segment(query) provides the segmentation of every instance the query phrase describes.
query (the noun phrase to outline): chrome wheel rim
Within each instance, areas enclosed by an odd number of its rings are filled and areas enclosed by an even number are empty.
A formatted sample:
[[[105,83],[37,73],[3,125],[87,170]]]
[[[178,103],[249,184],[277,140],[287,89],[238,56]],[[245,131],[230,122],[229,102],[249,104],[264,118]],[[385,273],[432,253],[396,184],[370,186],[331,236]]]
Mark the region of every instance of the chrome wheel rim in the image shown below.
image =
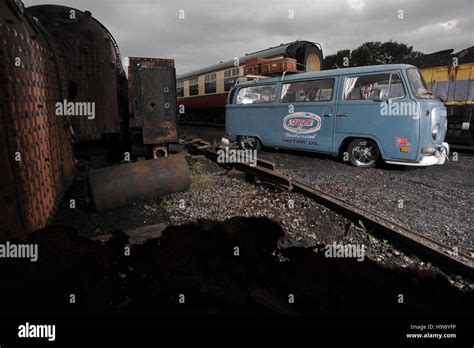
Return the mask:
[[[352,151],[352,155],[354,160],[358,166],[369,166],[375,163],[377,159],[377,152],[375,147],[373,144],[366,142],[360,142],[354,147]]]
[[[256,141],[257,141],[254,137],[246,136],[242,136],[240,139],[240,144],[243,150],[252,150],[256,148]]]

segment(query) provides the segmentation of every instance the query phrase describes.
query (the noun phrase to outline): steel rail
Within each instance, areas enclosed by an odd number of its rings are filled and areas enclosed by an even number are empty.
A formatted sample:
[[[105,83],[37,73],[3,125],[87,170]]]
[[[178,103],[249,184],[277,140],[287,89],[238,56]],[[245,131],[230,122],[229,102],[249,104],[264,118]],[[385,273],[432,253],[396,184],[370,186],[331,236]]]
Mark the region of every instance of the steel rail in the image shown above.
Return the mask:
[[[364,222],[368,228],[372,228],[376,233],[380,233],[387,238],[398,242],[408,247],[417,254],[421,254],[438,265],[442,269],[446,269],[456,273],[474,279],[474,258],[464,252],[451,249],[442,243],[432,238],[386,218],[380,215],[357,206],[343,199],[311,186],[276,170],[274,165],[267,161],[257,161],[256,167],[246,163],[224,163],[225,166],[230,166],[252,176],[256,176],[292,191],[303,194],[330,209],[356,222],[360,220]],[[198,142],[189,142],[186,146],[194,152],[202,154],[207,158],[217,163],[219,155],[214,147]]]

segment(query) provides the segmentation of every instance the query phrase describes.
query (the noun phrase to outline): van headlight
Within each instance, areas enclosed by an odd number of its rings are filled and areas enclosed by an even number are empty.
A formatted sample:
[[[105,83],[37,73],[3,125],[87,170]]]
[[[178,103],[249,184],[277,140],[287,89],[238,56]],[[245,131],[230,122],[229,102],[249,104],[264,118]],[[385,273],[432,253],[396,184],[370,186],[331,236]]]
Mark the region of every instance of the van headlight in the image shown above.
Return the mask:
[[[422,147],[422,154],[430,154],[430,155],[435,153],[436,151],[437,150],[433,147]]]
[[[437,140],[438,135],[439,131],[439,124],[437,124],[433,127],[432,132],[432,138],[433,140]]]

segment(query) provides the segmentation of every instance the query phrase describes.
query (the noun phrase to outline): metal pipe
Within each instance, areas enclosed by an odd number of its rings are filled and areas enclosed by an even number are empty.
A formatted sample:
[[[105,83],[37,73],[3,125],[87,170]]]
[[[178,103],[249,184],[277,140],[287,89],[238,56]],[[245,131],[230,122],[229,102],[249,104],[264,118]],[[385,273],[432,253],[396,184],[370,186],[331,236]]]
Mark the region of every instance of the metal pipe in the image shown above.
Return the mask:
[[[190,183],[190,177],[189,168],[185,158],[181,153],[163,158],[137,162],[129,164],[93,170],[89,174],[89,185],[92,197],[97,211],[99,212],[115,208],[129,205],[132,203],[166,195],[171,193],[188,190]]]

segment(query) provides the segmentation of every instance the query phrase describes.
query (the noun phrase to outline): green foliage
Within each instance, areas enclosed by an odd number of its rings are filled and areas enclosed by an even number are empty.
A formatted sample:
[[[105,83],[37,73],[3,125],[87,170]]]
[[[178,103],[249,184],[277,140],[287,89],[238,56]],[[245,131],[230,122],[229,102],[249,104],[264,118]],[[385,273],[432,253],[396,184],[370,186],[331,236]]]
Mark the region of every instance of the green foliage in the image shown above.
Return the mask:
[[[356,226],[356,229],[361,232],[366,233],[367,233],[367,231],[365,227],[364,222],[361,220],[358,221],[359,225],[360,226]]]
[[[360,46],[352,50],[346,49],[338,51],[335,55],[326,56],[323,63],[324,69],[341,68],[348,67],[385,64],[399,63],[406,59],[412,59],[421,56],[423,53],[413,50],[413,46],[408,46],[405,44],[394,41],[383,42],[377,41],[372,42],[365,42]],[[344,58],[348,58],[348,65],[344,66]]]
[[[344,49],[346,50],[341,50],[336,53],[337,54],[326,56],[323,63],[324,67],[324,69],[340,68],[345,67],[344,64],[344,58],[349,58],[348,64],[349,63],[350,65],[350,59],[351,53],[350,49]]]
[[[357,231],[361,232],[366,235],[369,241],[372,241],[374,238],[370,233],[372,230],[370,232],[368,231],[367,230],[363,221],[361,220],[358,221],[359,224],[360,225],[355,227]]]

